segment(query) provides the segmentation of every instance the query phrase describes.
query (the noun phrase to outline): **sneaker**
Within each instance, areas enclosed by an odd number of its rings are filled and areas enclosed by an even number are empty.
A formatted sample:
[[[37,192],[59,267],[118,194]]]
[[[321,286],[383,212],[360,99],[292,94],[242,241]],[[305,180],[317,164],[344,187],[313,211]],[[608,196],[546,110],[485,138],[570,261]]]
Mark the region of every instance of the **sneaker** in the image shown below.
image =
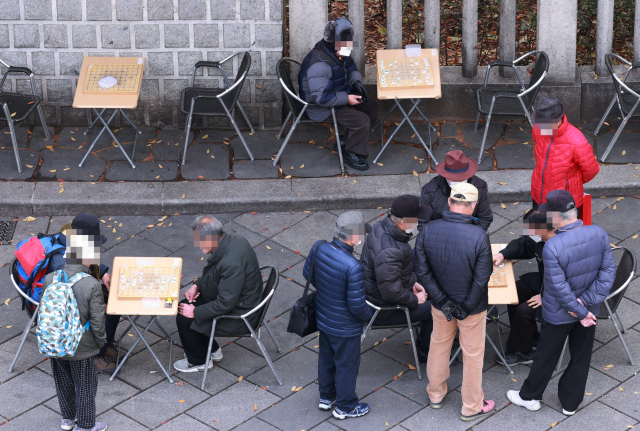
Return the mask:
[[[113,362],[118,362],[118,361],[123,359],[127,352],[123,349],[121,347],[120,351],[119,356],[118,358],[118,346],[113,342],[109,343],[107,343],[107,347],[105,352],[105,356],[111,360]]]
[[[174,362],[174,368],[178,371],[187,373],[204,371],[205,366],[204,364],[200,365],[193,365],[189,363],[187,358]],[[213,362],[209,361],[208,369],[211,370],[213,367]]]
[[[441,402],[435,403],[431,401],[430,402],[429,406],[433,409],[435,409],[437,410],[442,408],[443,406],[443,400],[439,401]]]
[[[568,416],[571,416],[575,414],[576,413],[575,409],[574,411],[568,411],[563,408],[562,412],[564,412],[562,413]]]
[[[461,414],[459,418],[463,421],[473,421],[487,416],[493,412],[495,408],[495,402],[490,400],[485,400],[483,403],[483,407],[479,413],[473,415],[467,416]]]
[[[533,363],[534,356],[534,352],[535,351],[531,350],[526,353],[507,351],[505,354],[504,358],[506,362],[509,366],[520,364],[529,364]],[[499,364],[504,365],[504,364],[500,357],[496,355],[496,362]]]
[[[211,354],[211,360],[214,362],[221,362],[223,358],[223,355],[220,347],[216,351]]]
[[[61,429],[63,430],[70,431],[74,429],[75,427],[75,420],[66,419],[62,419],[61,425]]]
[[[367,414],[370,410],[369,404],[365,403],[358,403],[354,408],[354,409],[349,412],[344,412],[337,407],[334,408],[333,412],[333,416],[338,419],[342,420],[346,418],[353,418],[363,416]]]
[[[320,397],[319,405],[318,407],[320,410],[327,411],[331,410],[334,406],[336,402],[335,398],[331,400],[327,398]]]
[[[102,431],[107,430],[107,424],[102,422],[96,422],[94,426],[95,427],[93,427],[89,429],[80,428],[76,426],[76,428],[74,428],[74,431]]]
[[[524,407],[531,411],[535,411],[540,410],[541,406],[539,400],[528,400],[528,401],[520,399],[519,391],[513,390],[507,391],[507,397],[511,403],[515,405]]]
[[[106,356],[102,357],[96,356],[92,359],[94,359],[94,364],[99,372],[110,375],[114,374],[116,367],[116,363],[112,362],[110,358]]]

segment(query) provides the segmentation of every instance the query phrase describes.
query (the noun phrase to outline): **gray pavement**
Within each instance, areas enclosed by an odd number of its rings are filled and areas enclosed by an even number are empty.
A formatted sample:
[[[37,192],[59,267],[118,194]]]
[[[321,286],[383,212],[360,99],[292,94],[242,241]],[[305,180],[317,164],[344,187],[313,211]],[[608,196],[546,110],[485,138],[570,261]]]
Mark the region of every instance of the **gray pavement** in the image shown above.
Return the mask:
[[[428,378],[418,381],[407,330],[380,330],[371,332],[364,341],[357,389],[359,397],[373,406],[369,416],[339,422],[317,408],[317,343],[315,334],[302,339],[286,332],[289,308],[303,291],[302,264],[312,244],[319,239],[331,240],[334,223],[341,210],[286,212],[216,213],[227,230],[245,236],[255,249],[261,264],[275,265],[282,275],[267,317],[284,352],[280,355],[267,335],[261,336],[285,384],[279,387],[253,339],[219,339],[225,357],[209,374],[204,392],[200,390],[201,374],[171,373],[176,382],[170,385],[148,351],[139,346],[113,383],[105,375],[100,375],[96,414],[114,430],[271,430],[459,430],[476,429],[569,430],[588,429],[627,430],[640,424],[640,298],[640,278],[634,279],[618,309],[627,331],[625,337],[637,364],[632,367],[610,321],[599,321],[585,400],[574,417],[563,416],[556,390],[559,377],[556,373],[543,397],[543,408],[535,413],[509,404],[505,396],[507,390],[518,389],[528,374],[529,366],[515,365],[513,377],[501,366],[495,364],[493,351],[487,344],[483,381],[485,396],[497,402],[497,412],[484,420],[470,423],[460,422],[462,366],[452,366],[448,394],[442,410],[430,410],[425,389]],[[3,430],[59,430],[59,408],[48,362],[38,353],[34,334],[30,335],[13,373],[7,373],[21,334],[28,320],[7,275],[14,248],[13,244],[0,244],[0,424]],[[188,224],[194,216],[177,214],[162,220],[159,215],[119,216],[102,214],[108,238],[102,257],[108,265],[117,255],[176,256],[184,258],[183,285],[190,285],[203,268],[202,253],[187,244]],[[594,200],[594,222],[609,231],[611,244],[628,246],[640,257],[639,218],[640,198],[612,195]],[[489,233],[493,244],[515,239],[520,232],[519,219],[529,205],[528,201],[516,202],[492,203],[495,219]],[[32,234],[57,232],[72,216],[40,216],[30,221],[19,214],[13,243]],[[505,306],[500,306],[499,325],[488,325],[488,332],[495,342],[504,345],[509,329]],[[169,362],[169,345],[156,327],[146,337],[164,364]],[[179,344],[173,350],[173,359],[182,355],[174,319],[160,319]],[[362,209],[366,220],[375,223],[383,218],[387,208]],[[528,260],[515,263],[516,275],[533,270],[536,265]],[[127,349],[134,339],[132,330],[121,341]],[[127,329],[122,322],[118,333]]]

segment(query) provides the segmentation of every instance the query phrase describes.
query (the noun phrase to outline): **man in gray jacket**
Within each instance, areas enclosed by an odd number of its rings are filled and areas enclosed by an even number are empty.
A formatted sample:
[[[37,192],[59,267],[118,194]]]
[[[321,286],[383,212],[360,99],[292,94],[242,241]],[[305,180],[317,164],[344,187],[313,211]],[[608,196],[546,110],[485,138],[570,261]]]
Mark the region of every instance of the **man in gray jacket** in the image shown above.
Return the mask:
[[[573,196],[567,190],[554,190],[547,195],[546,202],[540,206],[539,211],[553,214],[553,218],[559,223],[555,235],[546,242],[543,250],[544,280],[542,295],[542,310],[543,322],[536,356],[529,374],[520,391],[508,391],[507,397],[514,404],[535,411],[541,408],[540,401],[560,356],[567,337],[571,360],[559,381],[558,394],[565,415],[573,415],[584,398],[595,332],[596,318],[601,304],[609,294],[615,279],[616,269],[607,232],[597,226],[585,226],[578,218],[578,213]]]

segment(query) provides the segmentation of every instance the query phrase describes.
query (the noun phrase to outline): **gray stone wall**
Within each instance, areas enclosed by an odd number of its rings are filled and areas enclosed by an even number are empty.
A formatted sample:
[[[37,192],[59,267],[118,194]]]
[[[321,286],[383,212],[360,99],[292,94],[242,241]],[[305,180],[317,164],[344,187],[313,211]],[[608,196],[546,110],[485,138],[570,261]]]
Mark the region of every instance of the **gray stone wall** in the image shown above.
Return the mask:
[[[137,110],[131,113],[135,123],[162,127],[183,126],[185,118],[179,107],[181,89],[187,87],[194,63],[201,60],[220,60],[235,52],[251,51],[252,65],[240,99],[255,128],[277,128],[282,122],[282,102],[280,88],[275,76],[275,65],[283,51],[283,0],[0,0],[0,58],[11,65],[31,67],[35,75],[38,91],[44,102],[46,117],[49,125],[83,125],[92,119],[90,111],[71,107],[83,56],[143,56],[147,61]],[[195,85],[221,88],[224,84],[219,72],[200,69]],[[11,75],[5,84],[4,91],[30,92],[29,84],[24,75]],[[196,116],[194,127],[217,127],[229,125],[227,120],[211,117],[204,119]],[[240,62],[236,59],[225,71],[233,79]]]

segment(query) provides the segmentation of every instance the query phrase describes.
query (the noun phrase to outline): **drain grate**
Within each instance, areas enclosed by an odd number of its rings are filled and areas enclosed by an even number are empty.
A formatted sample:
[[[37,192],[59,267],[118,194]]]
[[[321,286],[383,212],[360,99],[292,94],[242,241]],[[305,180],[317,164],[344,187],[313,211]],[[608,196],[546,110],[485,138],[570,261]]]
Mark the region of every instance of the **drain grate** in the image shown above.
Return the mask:
[[[0,244],[6,244],[12,241],[15,230],[17,223],[16,221],[0,221]]]

